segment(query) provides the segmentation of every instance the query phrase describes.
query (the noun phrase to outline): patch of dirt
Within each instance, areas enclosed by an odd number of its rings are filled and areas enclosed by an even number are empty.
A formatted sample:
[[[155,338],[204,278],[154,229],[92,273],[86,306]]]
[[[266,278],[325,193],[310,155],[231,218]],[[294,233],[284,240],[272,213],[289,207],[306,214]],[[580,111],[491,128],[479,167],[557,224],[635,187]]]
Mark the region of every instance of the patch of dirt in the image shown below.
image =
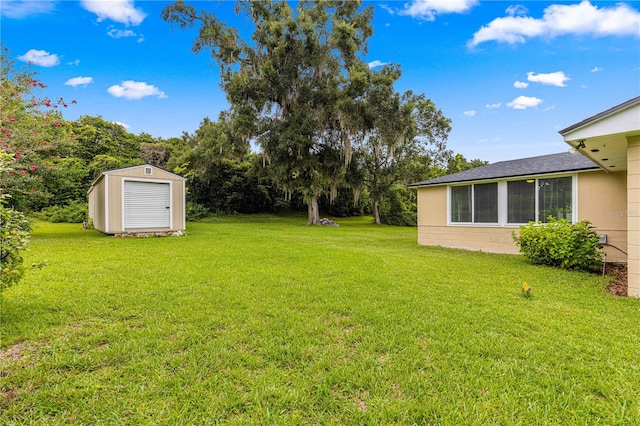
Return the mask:
[[[610,280],[607,290],[614,296],[628,296],[628,273],[626,264],[616,263],[607,263],[605,271]]]
[[[367,412],[367,406],[366,401],[362,399],[359,397],[355,397],[354,400],[354,404],[355,404],[357,409],[362,412]]]
[[[8,407],[9,405],[18,395],[20,388],[18,387],[19,388],[14,388],[4,389],[0,391],[0,407]]]
[[[23,357],[25,353],[25,349],[27,348],[27,343],[23,341],[20,341],[12,345],[1,351],[0,352],[0,360],[6,360],[10,359],[16,361]]]

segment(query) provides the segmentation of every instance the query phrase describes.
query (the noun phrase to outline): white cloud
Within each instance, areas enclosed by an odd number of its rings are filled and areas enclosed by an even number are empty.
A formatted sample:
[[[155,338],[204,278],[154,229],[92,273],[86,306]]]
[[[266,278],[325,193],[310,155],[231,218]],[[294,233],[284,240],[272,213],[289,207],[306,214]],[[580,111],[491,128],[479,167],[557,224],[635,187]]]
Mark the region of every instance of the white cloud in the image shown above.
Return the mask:
[[[591,4],[588,0],[583,0],[580,4],[562,4],[550,5],[544,11],[543,17],[538,19],[527,16],[510,16],[497,18],[477,31],[468,43],[469,47],[475,47],[481,43],[490,41],[505,42],[510,44],[523,43],[529,38],[538,37],[551,38],[566,34],[604,36],[640,36],[640,12],[623,3],[618,3],[614,6],[600,8]]]
[[[85,86],[91,83],[93,83],[93,78],[91,77],[84,77],[80,76],[78,77],[72,78],[66,81],[64,84],[65,85],[76,87],[79,86]]]
[[[597,66],[595,67],[590,71],[593,73],[603,71],[603,69]]]
[[[502,103],[500,102],[496,102],[498,103],[491,104],[487,104],[486,107],[487,108],[493,109],[501,107]]]
[[[506,104],[508,106],[514,109],[518,109],[523,110],[528,108],[535,107],[544,101],[543,100],[535,97],[519,96],[512,101]]]
[[[533,72],[527,72],[527,80],[531,82],[535,82],[540,83],[544,85],[550,85],[560,87],[564,87],[566,86],[565,82],[571,79],[561,71],[556,72],[544,74],[536,74]]]
[[[68,62],[67,61],[67,65],[79,65],[80,63],[80,59],[76,59],[76,60]]]
[[[30,15],[45,13],[48,13],[54,10],[57,2],[56,0],[40,0],[36,1],[32,0],[2,0],[0,4],[0,15],[7,18],[20,19]]]
[[[113,85],[107,89],[108,93],[118,98],[123,98],[137,100],[149,96],[156,96],[161,99],[167,97],[163,91],[159,90],[156,86],[150,85],[144,82],[138,82],[129,80],[127,81],[123,81],[121,85]]]
[[[23,55],[17,58],[22,61],[31,63],[39,66],[46,67],[52,67],[57,65],[61,62],[57,54],[52,54],[43,50],[39,50],[31,49]]]
[[[129,124],[117,121],[113,121],[112,123],[122,126],[125,130],[128,130],[131,126]]]
[[[107,19],[127,25],[132,25],[136,26],[142,23],[146,16],[147,16],[141,9],[135,8],[132,0],[111,0],[107,1],[101,0],[81,0],[81,4],[84,9],[97,15],[99,23],[100,22]]]
[[[474,110],[467,110],[469,111],[464,111],[464,113],[463,114],[468,117],[472,117],[476,115],[476,111]]]
[[[529,11],[528,10],[525,6],[521,5],[510,5],[506,10],[507,15],[512,16],[521,16],[525,15]]]
[[[131,30],[123,30],[112,28],[111,30],[106,33],[111,37],[116,39],[126,37],[134,37],[138,35],[133,31]]]
[[[370,69],[386,65],[388,64],[379,60],[375,60],[373,61],[368,63],[369,70]]]
[[[438,15],[452,13],[463,13],[468,11],[478,3],[478,0],[414,0],[410,3],[406,3],[404,8],[398,12],[401,15],[407,15],[416,18],[430,21],[434,21],[437,14]]]
[[[587,89],[588,87],[588,85],[584,84],[583,83],[580,87],[582,88],[580,89]]]
[[[515,81],[513,85],[513,87],[520,89],[528,88],[529,84],[530,83],[518,81]]]

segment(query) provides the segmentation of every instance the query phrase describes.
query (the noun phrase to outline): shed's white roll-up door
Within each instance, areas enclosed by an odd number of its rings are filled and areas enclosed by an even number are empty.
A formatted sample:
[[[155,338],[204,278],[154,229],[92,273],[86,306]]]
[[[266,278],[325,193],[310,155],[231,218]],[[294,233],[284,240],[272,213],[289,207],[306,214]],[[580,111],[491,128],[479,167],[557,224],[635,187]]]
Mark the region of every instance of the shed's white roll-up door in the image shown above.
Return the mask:
[[[169,228],[171,215],[170,196],[170,183],[163,183],[132,181],[124,181],[124,228],[129,229],[152,228]]]

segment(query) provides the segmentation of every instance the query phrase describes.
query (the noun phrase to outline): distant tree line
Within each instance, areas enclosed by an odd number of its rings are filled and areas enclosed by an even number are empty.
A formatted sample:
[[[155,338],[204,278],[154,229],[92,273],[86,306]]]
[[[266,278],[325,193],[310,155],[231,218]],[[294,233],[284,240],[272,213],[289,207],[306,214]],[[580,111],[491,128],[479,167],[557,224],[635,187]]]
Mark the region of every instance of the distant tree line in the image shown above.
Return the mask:
[[[137,135],[128,132],[122,125],[107,121],[100,117],[84,116],[74,121],[64,120],[61,110],[67,106],[64,100],[54,101],[36,96],[44,85],[29,70],[16,70],[5,49],[2,54],[2,121],[0,131],[0,149],[13,157],[12,171],[0,175],[0,185],[7,206],[29,214],[37,213],[46,218],[58,221],[83,221],[86,216],[86,194],[92,182],[102,171],[147,163],[187,177],[189,211],[197,216],[209,213],[272,213],[308,210],[304,193],[286,189],[263,153],[251,152],[251,139],[244,136],[241,123],[231,112],[223,112],[216,121],[204,117],[196,132],[169,139],[155,138],[145,133]],[[338,217],[371,214],[376,203],[381,223],[410,225],[415,223],[415,192],[406,188],[406,184],[485,164],[478,160],[469,161],[442,146],[428,152],[406,144],[392,156],[383,151],[389,146],[372,146],[375,142],[372,136],[352,145],[350,167],[344,167],[344,160],[338,152],[324,155],[335,155],[335,168],[341,179],[325,183],[328,190],[318,194],[318,209],[325,215]],[[421,97],[414,97],[412,107],[421,102],[433,106]]]

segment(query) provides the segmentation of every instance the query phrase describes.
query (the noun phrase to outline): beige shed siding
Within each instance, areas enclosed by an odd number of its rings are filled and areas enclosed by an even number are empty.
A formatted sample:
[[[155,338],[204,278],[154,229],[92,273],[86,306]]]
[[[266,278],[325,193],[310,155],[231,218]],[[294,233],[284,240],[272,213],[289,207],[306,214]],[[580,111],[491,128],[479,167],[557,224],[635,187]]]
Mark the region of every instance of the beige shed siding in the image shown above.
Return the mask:
[[[626,212],[627,216],[628,254],[628,296],[640,297],[640,136],[636,136],[628,139],[627,158],[627,207]]]
[[[104,199],[104,179],[100,179],[93,187],[91,191],[93,195],[93,210],[92,208],[93,215],[92,219],[93,219],[94,228],[102,232],[105,232]],[[90,197],[90,202],[92,201]]]
[[[626,252],[627,240],[626,196],[627,177],[625,172],[609,173],[603,171],[584,172],[578,175],[578,220],[587,220],[593,224],[599,234],[606,234],[608,243]],[[609,246],[604,246],[603,251],[607,253],[606,261],[617,262],[626,262],[628,257],[618,250]]]
[[[96,181],[89,193],[89,202],[94,204],[90,209],[94,215],[94,227],[99,231],[111,234],[117,234],[127,232],[142,232],[167,231],[167,228],[123,229],[123,199],[124,181],[128,179],[167,182],[171,183],[171,200],[172,204],[171,231],[185,230],[185,206],[184,179],[163,170],[151,167],[151,174],[145,174],[145,166],[138,166],[106,172],[103,176]]]
[[[447,186],[439,186],[418,188],[418,244],[423,245],[430,245],[498,253],[517,254],[519,250],[512,238],[512,231],[518,231],[518,226],[490,226],[448,225]],[[608,242],[624,250],[626,246],[627,236],[625,218],[621,218],[617,212],[626,210],[625,173],[607,174],[604,170],[577,174],[578,184],[578,220],[590,220],[597,228],[597,233],[607,233]],[[626,256],[613,248],[606,248],[608,261],[626,261]]]

